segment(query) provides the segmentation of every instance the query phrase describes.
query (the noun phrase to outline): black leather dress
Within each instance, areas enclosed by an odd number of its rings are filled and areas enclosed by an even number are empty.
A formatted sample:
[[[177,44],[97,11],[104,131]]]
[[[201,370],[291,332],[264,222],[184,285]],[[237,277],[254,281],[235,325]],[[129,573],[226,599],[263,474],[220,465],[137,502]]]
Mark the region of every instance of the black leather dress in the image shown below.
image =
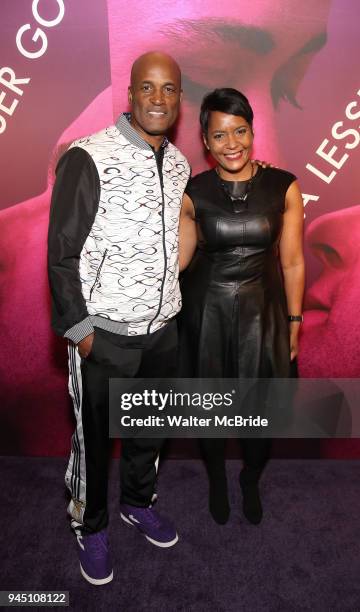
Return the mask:
[[[246,201],[232,200],[215,170],[206,171],[191,179],[186,190],[194,205],[200,245],[182,280],[183,307],[180,316],[180,375],[184,377],[288,377],[290,373],[290,363],[288,315],[278,250],[282,227],[286,190],[296,178],[293,174],[280,169],[259,167],[252,181]]]

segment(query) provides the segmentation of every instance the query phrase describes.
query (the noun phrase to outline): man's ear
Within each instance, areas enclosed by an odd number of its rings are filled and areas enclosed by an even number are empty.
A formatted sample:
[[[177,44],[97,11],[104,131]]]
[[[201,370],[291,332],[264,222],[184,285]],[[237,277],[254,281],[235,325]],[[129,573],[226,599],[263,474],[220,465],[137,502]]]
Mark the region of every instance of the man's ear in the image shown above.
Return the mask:
[[[203,141],[205,146],[207,150],[209,150],[209,146],[207,140],[207,139],[204,133],[203,132],[202,137]]]
[[[180,97],[179,98],[180,102],[182,102],[183,96],[183,91],[181,88],[180,93]]]
[[[132,96],[131,86],[129,86],[128,89],[128,101],[130,105],[132,104],[133,94]]]

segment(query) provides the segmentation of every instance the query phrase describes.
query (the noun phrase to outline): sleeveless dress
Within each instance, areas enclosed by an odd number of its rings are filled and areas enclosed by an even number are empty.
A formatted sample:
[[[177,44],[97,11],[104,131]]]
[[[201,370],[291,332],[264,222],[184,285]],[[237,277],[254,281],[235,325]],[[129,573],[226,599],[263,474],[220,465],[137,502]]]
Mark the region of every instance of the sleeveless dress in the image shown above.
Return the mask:
[[[198,248],[190,265],[183,276],[181,285],[183,304],[179,319],[179,375],[183,377],[233,378],[274,377],[286,378],[291,376],[288,313],[279,256],[279,247],[287,189],[296,178],[293,174],[280,169],[259,167],[251,183],[246,201],[233,201],[224,188],[222,181],[214,169],[201,173],[189,181],[186,191],[194,204],[199,240]]]

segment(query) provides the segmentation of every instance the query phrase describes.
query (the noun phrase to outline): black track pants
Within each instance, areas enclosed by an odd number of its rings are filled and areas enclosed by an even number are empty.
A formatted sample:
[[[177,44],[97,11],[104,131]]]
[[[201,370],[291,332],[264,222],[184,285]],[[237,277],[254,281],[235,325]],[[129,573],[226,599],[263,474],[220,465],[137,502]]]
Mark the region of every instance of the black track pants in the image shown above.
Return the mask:
[[[90,355],[85,359],[81,359],[74,345],[69,343],[69,367],[70,371],[69,390],[73,399],[77,426],[72,438],[72,450],[66,474],[66,483],[71,493],[72,499],[68,508],[74,530],[90,533],[103,529],[108,524],[107,501],[107,493],[109,450],[109,419],[108,384],[109,378],[142,377],[146,378],[159,377],[174,377],[176,372],[177,334],[176,321],[172,321],[162,329],[152,334],[141,336],[121,336],[96,328],[93,345]],[[158,458],[164,439],[123,439],[120,465],[121,479],[121,501],[136,506],[148,507],[153,498],[156,480]]]

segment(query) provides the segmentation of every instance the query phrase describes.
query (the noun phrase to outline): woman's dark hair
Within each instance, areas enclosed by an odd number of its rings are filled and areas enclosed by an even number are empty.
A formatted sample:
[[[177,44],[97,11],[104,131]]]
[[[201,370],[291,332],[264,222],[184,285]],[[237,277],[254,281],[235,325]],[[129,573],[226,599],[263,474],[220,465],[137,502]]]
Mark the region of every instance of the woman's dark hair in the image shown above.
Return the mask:
[[[243,117],[252,128],[253,118],[253,111],[246,96],[237,90],[230,88],[218,88],[207,94],[203,99],[200,112],[200,121],[202,132],[206,135],[208,130],[209,116],[210,112],[216,111]]]

